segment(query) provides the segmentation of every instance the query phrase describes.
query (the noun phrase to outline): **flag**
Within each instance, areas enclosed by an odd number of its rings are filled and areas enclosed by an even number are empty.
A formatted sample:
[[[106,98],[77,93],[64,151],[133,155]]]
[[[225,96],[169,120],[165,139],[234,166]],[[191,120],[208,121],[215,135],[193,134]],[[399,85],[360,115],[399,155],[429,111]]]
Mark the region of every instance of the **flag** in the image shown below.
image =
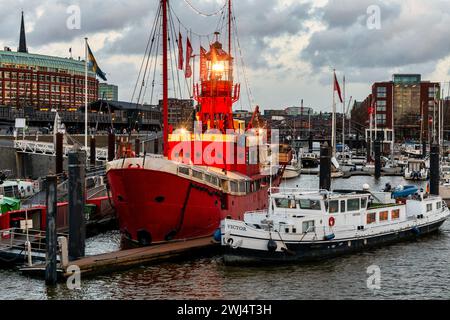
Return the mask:
[[[201,45],[200,48],[200,78],[203,82],[204,81],[207,79],[207,60],[206,56],[207,52]]]
[[[88,64],[89,68],[95,72],[102,80],[107,81],[106,74],[100,69],[92,52],[88,44]]]
[[[191,57],[192,59],[193,49],[190,42],[189,37],[187,37],[186,46],[186,63],[185,76],[186,78],[190,78],[192,75],[192,71],[190,63],[190,62]]]
[[[341,96],[341,91],[335,72],[334,74],[334,91],[337,91],[339,98],[341,103],[343,103],[342,94]]]
[[[183,52],[182,36],[180,32],[179,34],[178,45],[178,68],[179,70],[183,70],[184,61]]]
[[[376,103],[375,99],[373,99],[368,111],[369,115],[371,115],[375,113]]]

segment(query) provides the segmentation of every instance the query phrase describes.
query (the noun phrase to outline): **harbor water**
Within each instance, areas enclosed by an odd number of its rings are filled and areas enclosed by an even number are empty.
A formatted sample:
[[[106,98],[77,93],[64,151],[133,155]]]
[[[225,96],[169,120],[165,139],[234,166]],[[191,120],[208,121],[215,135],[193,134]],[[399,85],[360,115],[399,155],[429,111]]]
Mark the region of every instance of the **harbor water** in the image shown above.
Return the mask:
[[[69,290],[64,282],[53,288],[47,288],[43,280],[29,278],[21,275],[16,269],[0,269],[0,299],[157,299],[331,299],[450,299],[450,223],[447,221],[438,233],[410,242],[405,242],[321,262],[296,265],[248,267],[231,267],[223,265],[220,256],[198,258],[188,261],[166,263],[141,267],[126,271],[81,280],[81,289]],[[365,182],[370,185],[372,190],[381,190],[388,181],[393,186],[407,183],[400,177],[382,177],[377,183],[372,177],[353,177],[349,179],[338,179],[333,181],[333,187],[341,189],[360,189]],[[119,232],[110,232],[88,240],[87,252],[91,254],[117,250],[119,246]],[[304,175],[299,179],[286,182],[287,186],[307,188],[318,188],[318,177]],[[370,279],[375,269],[379,271],[379,284],[374,286]],[[426,183],[419,183],[423,188]]]

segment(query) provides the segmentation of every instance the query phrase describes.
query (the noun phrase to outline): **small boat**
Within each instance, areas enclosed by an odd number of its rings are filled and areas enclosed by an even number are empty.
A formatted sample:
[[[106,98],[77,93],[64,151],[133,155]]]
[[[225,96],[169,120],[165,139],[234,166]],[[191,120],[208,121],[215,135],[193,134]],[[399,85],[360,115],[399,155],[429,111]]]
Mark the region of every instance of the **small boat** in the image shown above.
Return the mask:
[[[288,165],[286,165],[285,170],[283,174],[283,178],[285,179],[289,179],[298,178],[301,174],[301,170],[302,170],[301,166],[301,162],[299,160],[297,156],[297,154],[293,149],[292,152],[292,159]]]
[[[319,156],[315,153],[305,153],[301,155],[301,164],[303,168],[308,169],[317,168],[319,164]]]
[[[337,191],[329,192],[325,190],[274,189],[269,196],[268,210],[245,213],[243,221],[226,219],[221,222],[221,242],[224,249],[224,260],[226,264],[273,262],[299,262],[323,259],[409,239],[414,239],[438,230],[450,215],[448,208],[440,196],[434,196],[416,188],[406,187],[390,191],[370,192],[367,185],[360,191]]]
[[[422,159],[409,159],[407,163],[407,165],[404,172],[404,178],[407,180],[417,180],[424,181],[428,179],[429,177],[429,170],[426,161]]]

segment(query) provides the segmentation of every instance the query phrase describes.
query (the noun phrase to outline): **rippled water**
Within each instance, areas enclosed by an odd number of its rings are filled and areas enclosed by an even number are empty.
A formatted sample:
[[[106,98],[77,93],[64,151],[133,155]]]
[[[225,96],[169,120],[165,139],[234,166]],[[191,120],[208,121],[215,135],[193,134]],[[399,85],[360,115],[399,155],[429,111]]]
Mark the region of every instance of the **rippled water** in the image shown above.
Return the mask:
[[[15,270],[0,270],[0,299],[245,299],[450,299],[450,223],[446,222],[439,233],[411,242],[402,243],[317,263],[272,267],[228,267],[223,265],[219,256],[208,258],[201,258],[185,262],[171,263],[136,268],[128,271],[82,280],[82,289],[73,291],[68,290],[64,284],[59,284],[55,289],[46,289],[43,281],[32,279],[22,276]],[[348,180],[340,179],[334,182],[334,188],[361,188],[362,184],[369,183],[373,189],[381,189],[388,180],[393,185],[404,183],[402,178],[384,177],[376,184],[372,178],[364,177],[354,177]],[[117,231],[89,239],[86,250],[90,254],[116,250],[119,245],[119,237]],[[381,289],[374,291],[368,289],[366,283],[368,277],[367,268],[373,264],[381,268]],[[296,185],[317,187],[319,179],[315,176],[302,176],[300,180],[287,183],[290,187]]]

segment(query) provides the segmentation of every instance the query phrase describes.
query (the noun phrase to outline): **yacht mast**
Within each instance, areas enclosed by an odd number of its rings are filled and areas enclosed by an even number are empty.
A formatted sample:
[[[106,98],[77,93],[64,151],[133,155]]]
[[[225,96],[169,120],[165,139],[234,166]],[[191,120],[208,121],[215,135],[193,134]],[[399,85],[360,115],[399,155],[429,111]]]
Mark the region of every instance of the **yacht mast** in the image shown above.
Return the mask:
[[[164,129],[163,127],[164,144],[163,149],[164,147],[164,156],[167,157],[168,155],[168,29],[167,31],[168,26],[167,11],[168,0],[161,0],[162,10],[163,17],[162,18],[163,40],[162,38],[163,44],[163,123]]]

